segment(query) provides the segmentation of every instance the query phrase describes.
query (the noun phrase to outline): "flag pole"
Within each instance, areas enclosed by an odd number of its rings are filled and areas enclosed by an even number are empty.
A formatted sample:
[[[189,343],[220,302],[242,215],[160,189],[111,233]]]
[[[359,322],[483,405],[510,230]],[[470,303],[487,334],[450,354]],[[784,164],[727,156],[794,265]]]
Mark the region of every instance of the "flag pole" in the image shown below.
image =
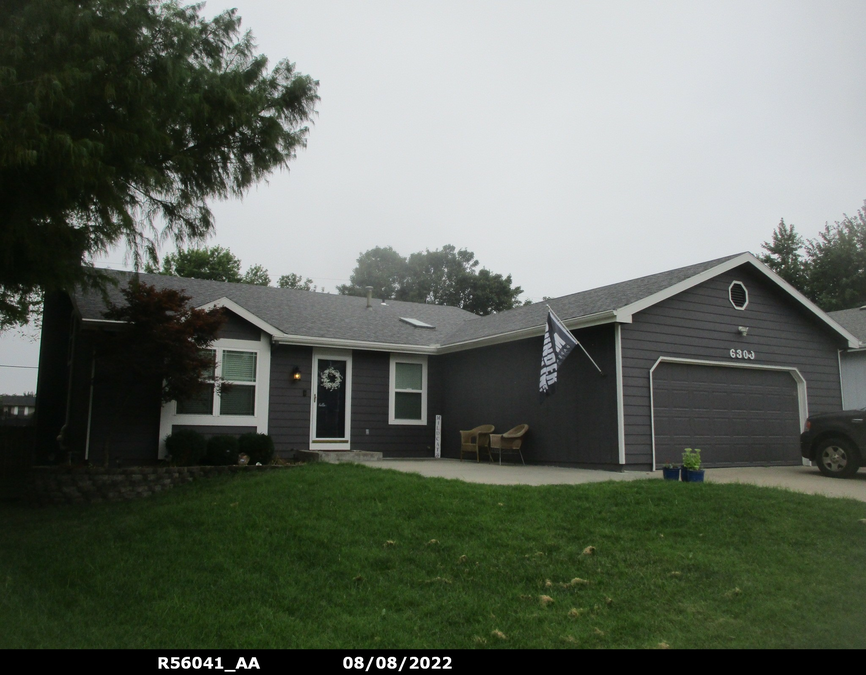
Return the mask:
[[[598,370],[599,374],[604,375],[604,374],[598,365],[579,341],[577,341],[578,346],[579,346],[587,357],[592,363],[596,368]]]

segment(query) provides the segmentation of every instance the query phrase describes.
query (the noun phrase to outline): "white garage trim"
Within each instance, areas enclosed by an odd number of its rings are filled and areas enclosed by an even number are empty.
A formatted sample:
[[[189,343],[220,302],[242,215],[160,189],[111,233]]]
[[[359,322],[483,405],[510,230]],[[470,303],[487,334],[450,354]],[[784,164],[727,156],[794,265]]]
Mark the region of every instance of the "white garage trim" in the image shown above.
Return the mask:
[[[653,375],[657,367],[663,363],[672,363],[719,367],[788,372],[793,378],[797,385],[800,428],[802,430],[808,417],[808,403],[806,382],[799,370],[794,367],[787,367],[737,363],[670,357],[659,357],[649,372],[650,384],[650,403],[653,470],[657,470],[656,460],[655,416],[653,390]]]

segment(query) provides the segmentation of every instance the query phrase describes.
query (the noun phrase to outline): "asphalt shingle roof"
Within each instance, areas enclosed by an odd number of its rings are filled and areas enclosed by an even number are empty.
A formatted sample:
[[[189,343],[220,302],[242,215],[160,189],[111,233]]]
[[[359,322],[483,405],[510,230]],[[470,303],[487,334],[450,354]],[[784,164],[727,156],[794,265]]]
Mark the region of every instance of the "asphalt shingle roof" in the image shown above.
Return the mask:
[[[461,323],[479,317],[460,308],[388,300],[386,306],[374,298],[371,309],[366,308],[366,297],[336,295],[299,290],[176,277],[141,273],[140,278],[142,282],[160,289],[167,288],[182,290],[191,297],[191,305],[201,306],[224,297],[228,298],[287,335],[421,346],[437,345]],[[78,292],[75,297],[77,306],[84,319],[102,319],[106,307],[100,292]],[[133,274],[114,272],[121,285],[109,288],[109,299],[116,304],[123,303],[119,288]],[[413,327],[399,319],[403,317],[413,318],[432,325],[434,329]]]
[[[861,341],[861,343],[866,342],[866,309],[859,307],[857,308],[828,312],[828,315],[834,320],[841,325]]]
[[[714,260],[572,294],[463,323],[442,344],[451,344],[488,337],[543,325],[546,319],[548,305],[563,321],[621,308],[660,292],[741,254],[737,254]]]
[[[140,274],[141,281],[155,287],[182,290],[189,295],[194,306],[201,306],[224,297],[228,298],[286,335],[413,346],[446,346],[544,325],[548,305],[565,321],[621,308],[660,292],[737,256],[734,255],[573,294],[483,317],[479,317],[459,308],[388,300],[386,304],[374,299],[372,309],[366,309],[366,298],[260,286],[174,277],[155,274]],[[79,291],[75,295],[76,304],[84,319],[98,320],[103,318],[105,303],[100,293]],[[411,326],[399,319],[406,317],[435,326],[433,330]],[[111,287],[108,293],[110,301],[118,304],[123,300],[118,288]],[[134,275],[127,272],[112,272],[122,284]]]
[[[0,395],[0,405],[7,406],[35,406],[36,400],[36,396],[20,395]]]

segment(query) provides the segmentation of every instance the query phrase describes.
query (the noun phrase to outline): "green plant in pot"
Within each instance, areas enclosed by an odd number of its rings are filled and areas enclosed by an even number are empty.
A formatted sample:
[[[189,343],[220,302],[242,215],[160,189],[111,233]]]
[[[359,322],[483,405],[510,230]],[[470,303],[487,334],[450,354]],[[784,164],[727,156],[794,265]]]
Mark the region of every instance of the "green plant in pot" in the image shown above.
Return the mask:
[[[701,449],[685,448],[683,456],[682,480],[685,482],[703,482],[704,478],[704,470],[701,469],[702,464],[701,457]]]

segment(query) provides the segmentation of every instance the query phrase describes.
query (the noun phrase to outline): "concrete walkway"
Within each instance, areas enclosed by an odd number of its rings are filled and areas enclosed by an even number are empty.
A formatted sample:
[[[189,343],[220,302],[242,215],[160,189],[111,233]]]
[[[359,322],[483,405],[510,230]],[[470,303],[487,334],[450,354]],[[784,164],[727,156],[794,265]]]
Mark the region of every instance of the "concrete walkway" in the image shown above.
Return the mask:
[[[461,461],[452,459],[423,459],[403,460],[385,459],[380,461],[365,463],[369,467],[417,473],[423,476],[463,480],[469,482],[506,485],[578,484],[613,480],[662,479],[662,472],[613,472],[555,467],[490,464],[486,462]],[[861,470],[852,479],[833,479],[822,476],[816,467],[789,466],[775,467],[707,469],[705,477],[706,482],[727,483],[744,483],[762,486],[787,488],[795,491],[834,497],[847,497],[866,502],[866,469]]]

